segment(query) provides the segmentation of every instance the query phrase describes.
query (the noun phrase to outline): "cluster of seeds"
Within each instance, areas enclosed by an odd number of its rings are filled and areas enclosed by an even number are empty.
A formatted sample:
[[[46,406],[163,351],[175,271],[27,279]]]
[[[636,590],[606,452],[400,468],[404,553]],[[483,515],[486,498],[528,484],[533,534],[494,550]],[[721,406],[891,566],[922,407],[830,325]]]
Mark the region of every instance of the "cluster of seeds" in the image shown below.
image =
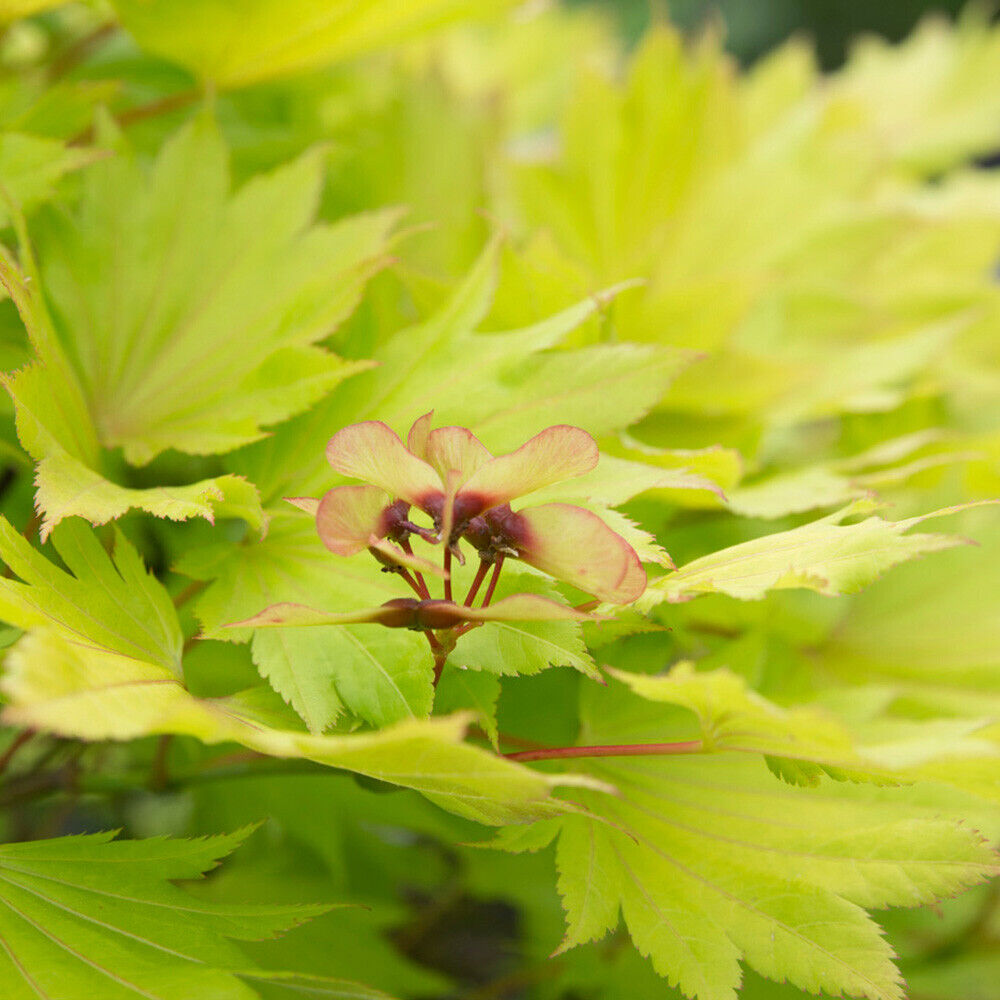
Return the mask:
[[[460,635],[486,621],[584,619],[594,617],[586,611],[534,594],[515,594],[493,602],[502,567],[515,559],[594,596],[596,603],[627,604],[639,598],[646,585],[646,575],[633,548],[590,510],[564,503],[549,503],[512,509],[511,502],[545,487],[592,471],[600,457],[594,439],[580,428],[557,424],[540,432],[515,451],[494,457],[469,429],[455,426],[432,428],[430,413],[414,422],[405,444],[387,424],[372,420],[344,427],[329,440],[325,456],[336,471],[365,484],[333,487],[320,499],[297,497],[290,502],[315,516],[319,536],[330,551],[345,558],[367,550],[385,569],[403,579],[415,595],[356,612],[320,612],[324,624],[369,622],[424,631],[440,663]],[[452,591],[452,565],[466,563],[466,545],[479,564],[464,599],[457,601]],[[265,625],[290,624],[288,605],[276,605],[244,624]],[[433,597],[427,579],[441,580],[441,597]],[[415,541],[428,546],[426,556],[413,549]],[[435,546],[440,560],[428,558]],[[295,621],[304,625],[301,608]]]

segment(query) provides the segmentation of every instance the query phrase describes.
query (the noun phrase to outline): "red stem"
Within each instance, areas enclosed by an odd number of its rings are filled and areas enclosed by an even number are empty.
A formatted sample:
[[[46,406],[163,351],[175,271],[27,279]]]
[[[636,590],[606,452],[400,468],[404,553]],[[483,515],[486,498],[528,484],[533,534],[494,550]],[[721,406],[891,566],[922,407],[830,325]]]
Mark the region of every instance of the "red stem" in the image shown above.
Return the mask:
[[[436,687],[440,679],[447,657],[446,655],[436,654],[435,657],[433,684]]]
[[[421,576],[418,580],[404,568],[400,566],[396,571],[421,599],[429,599],[429,594],[425,583]]]
[[[2,774],[19,749],[33,737],[36,732],[32,729],[25,729],[18,734],[0,757],[0,774]]]
[[[174,93],[145,104],[127,109],[115,116],[115,122],[124,128],[135,123],[183,108],[199,99],[202,95],[202,91],[196,88]],[[88,127],[69,140],[69,145],[77,146],[87,144],[93,141],[94,136],[93,127]]]
[[[464,602],[465,607],[471,607],[482,583],[489,569],[490,564],[484,561],[480,561],[479,567]]]
[[[513,752],[503,754],[507,759],[525,762],[530,761],[569,758],[617,757],[622,756],[656,756],[701,753],[704,745],[700,739],[673,743],[553,747]]]
[[[414,570],[412,575],[413,579],[411,585],[422,599],[430,599],[430,593],[424,577],[419,571]],[[408,539],[405,538],[400,540],[400,546],[408,555],[413,555],[412,548]]]
[[[452,589],[451,572],[452,552],[446,541],[445,545],[443,561],[443,567],[446,575],[444,582],[444,599],[447,601],[453,601]]]
[[[493,574],[491,578],[481,606],[483,608],[488,607],[493,596],[503,563],[503,556],[498,556],[494,566]]]

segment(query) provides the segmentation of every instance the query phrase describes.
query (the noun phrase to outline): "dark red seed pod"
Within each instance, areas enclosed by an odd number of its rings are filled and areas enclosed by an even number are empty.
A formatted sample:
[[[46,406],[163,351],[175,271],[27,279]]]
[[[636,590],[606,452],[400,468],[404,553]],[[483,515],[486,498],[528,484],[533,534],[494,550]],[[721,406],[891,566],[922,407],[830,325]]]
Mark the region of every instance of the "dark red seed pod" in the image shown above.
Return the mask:
[[[386,627],[395,628],[420,628],[418,621],[421,602],[413,598],[398,598],[385,602],[381,607],[377,621]]]
[[[419,603],[417,611],[417,620],[421,628],[434,630],[450,628],[460,624],[467,620],[457,605],[450,601],[440,600],[426,600]]]

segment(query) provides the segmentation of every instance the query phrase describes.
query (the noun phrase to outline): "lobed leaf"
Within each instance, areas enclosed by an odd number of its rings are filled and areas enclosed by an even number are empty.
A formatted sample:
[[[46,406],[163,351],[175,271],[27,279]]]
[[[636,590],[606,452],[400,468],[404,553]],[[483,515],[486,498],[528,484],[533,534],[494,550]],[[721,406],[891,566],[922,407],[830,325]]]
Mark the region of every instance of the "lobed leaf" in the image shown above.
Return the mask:
[[[234,835],[190,840],[159,838],[135,841],[112,841],[114,834],[96,834],[0,845],[0,935],[4,943],[0,961],[6,995],[14,999],[58,996],[63,1000],[85,1000],[92,997],[186,1000],[195,995],[231,1000],[250,1000],[255,995],[240,978],[241,969],[253,975],[253,964],[231,940],[256,940],[272,936],[331,908],[327,905],[232,905],[207,902],[172,885],[170,880],[197,878],[240,844],[249,830]]]
[[[966,541],[958,537],[924,533],[906,534],[909,529],[930,518],[951,514],[965,508],[955,507],[890,523],[874,515],[854,524],[840,524],[845,518],[872,510],[877,505],[860,500],[837,513],[802,526],[733,546],[695,560],[651,584],[637,605],[644,610],[664,601],[679,602],[707,593],[719,593],[744,600],[760,599],[771,589],[804,588],[827,595],[855,593],[890,568],[922,554],[951,548]]]
[[[51,627],[70,640],[153,663],[179,677],[183,638],[175,610],[166,590],[144,567],[137,553],[120,531],[115,529],[113,556],[109,556],[91,530],[77,519],[63,524],[53,533],[53,545],[70,572],[59,568],[35,550],[6,520],[0,517],[0,557],[6,563],[13,578],[0,579],[0,618],[20,628]]]
[[[265,755],[287,758],[303,758],[418,791],[445,809],[478,822],[498,826],[561,814],[568,806],[550,797],[551,788],[573,778],[553,779],[462,741],[467,720],[461,716],[400,722],[376,732],[342,736],[323,736],[270,726],[260,721],[251,698],[198,699],[189,693],[169,670],[150,662],[74,642],[51,629],[38,629],[24,636],[8,653],[5,673],[0,685],[8,704],[0,717],[4,722],[88,740],[127,740],[151,734],[185,734],[209,743],[236,742]]]
[[[189,553],[177,568],[183,573],[211,582],[194,606],[206,637],[236,641],[251,641],[252,656],[260,672],[317,733],[333,723],[345,708],[375,726],[428,714],[433,698],[432,665],[424,638],[408,630],[350,626],[246,630],[221,628],[226,624],[246,620],[271,604],[285,602],[317,605],[346,612],[375,606],[400,595],[396,584],[365,551],[349,559],[330,555],[320,539],[313,519],[288,509],[275,511],[267,537],[238,547],[223,544],[206,551]]]
[[[76,366],[103,445],[123,448],[127,461],[141,465],[168,447],[201,455],[225,451],[261,437],[261,424],[275,423],[317,401],[342,379],[366,367],[364,363],[345,362],[314,347],[354,308],[367,277],[383,258],[396,213],[383,211],[322,225],[312,224],[322,179],[322,160],[315,151],[230,193],[227,149],[211,120],[204,114],[173,136],[148,172],[120,142],[115,154],[86,172],[82,202],[73,217],[50,217],[36,229],[42,282],[58,330]]]
[[[223,87],[239,86],[351,58],[361,53],[395,44],[451,22],[492,8],[477,0],[376,0],[359,6],[346,0],[250,0],[238,10],[206,0],[185,0],[181,10],[169,0],[115,0],[114,5],[123,23],[144,49],[186,66],[196,74]]]
[[[576,351],[548,351],[602,307],[620,288],[583,301],[523,329],[497,333],[477,333],[495,292],[497,243],[487,247],[461,284],[435,314],[417,326],[400,331],[373,353],[378,366],[342,384],[327,402],[277,430],[271,439],[243,451],[230,466],[255,481],[269,501],[285,493],[321,493],[330,486],[330,472],[321,455],[333,431],[362,421],[378,420],[401,432],[431,410],[438,425],[455,424],[472,428],[495,455],[516,448],[548,426],[563,423],[579,425],[595,436],[614,431],[651,409],[687,358],[687,353],[668,348],[616,345],[592,354]],[[627,395],[628,407],[611,401],[615,392]],[[560,392],[552,392],[552,378],[559,377]]]
[[[498,846],[513,850],[538,849],[560,830],[556,858],[559,888],[567,915],[567,933],[560,950],[602,937],[617,926],[620,912],[638,949],[651,960],[655,969],[688,997],[734,1000],[741,978],[740,961],[770,979],[785,980],[809,992],[897,1000],[904,994],[891,949],[863,907],[920,905],[978,882],[996,871],[996,857],[980,836],[943,814],[939,802],[925,807],[910,789],[831,784],[818,791],[782,785],[754,760],[726,751],[710,755],[579,760],[573,770],[611,783],[616,795],[575,791],[571,797],[587,810],[500,839]],[[675,711],[613,688],[585,699],[582,743],[646,742],[687,732]],[[682,676],[677,700],[698,705],[723,727],[728,702],[714,703],[719,682],[709,675],[704,686]],[[639,686],[662,693],[667,680],[631,678]]]

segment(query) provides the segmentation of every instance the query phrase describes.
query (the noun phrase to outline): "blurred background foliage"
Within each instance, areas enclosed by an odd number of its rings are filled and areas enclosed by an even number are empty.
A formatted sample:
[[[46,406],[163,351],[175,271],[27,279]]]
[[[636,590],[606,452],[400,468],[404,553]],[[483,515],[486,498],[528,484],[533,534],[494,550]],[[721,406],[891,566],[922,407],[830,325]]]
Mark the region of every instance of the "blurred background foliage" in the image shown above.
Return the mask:
[[[870,3],[863,0],[758,0],[749,3],[738,0],[582,0],[565,0],[571,5],[597,5],[613,12],[625,37],[634,42],[656,17],[666,15],[675,24],[690,33],[696,32],[707,22],[713,21],[724,25],[727,49],[743,63],[748,64],[789,37],[798,34],[808,38],[814,45],[821,66],[826,70],[841,66],[857,36],[872,33],[891,41],[900,41],[927,14],[955,16],[967,5],[963,0],[895,0],[885,3]]]
[[[577,346],[623,337],[714,351],[711,363],[684,377],[620,452],[669,465],[683,460],[666,449],[723,447],[682,458],[731,492],[729,510],[707,491],[636,501],[629,512],[665,537],[677,562],[787,526],[871,487],[886,488],[902,514],[999,490],[997,290],[976,279],[997,257],[1000,204],[985,175],[1000,136],[997,33],[984,30],[985,8],[965,14],[964,29],[916,28],[926,14],[956,15],[960,3],[770,0],[653,4],[639,0],[574,0],[572,20],[525,19],[514,41],[471,27],[368,60],[257,80],[252,53],[229,67],[240,84],[211,95],[240,182],[324,139],[329,165],[320,215],[328,219],[386,204],[408,204],[413,231],[332,344],[348,357],[368,357],[391,334],[438,304],[498,223],[513,233],[488,327],[523,324],[624,277],[650,278],[578,334]],[[369,909],[338,911],[279,941],[256,946],[271,962],[365,980],[404,997],[479,1000],[656,1000],[677,996],[619,934],[547,961],[564,921],[552,877],[552,850],[515,858],[469,848],[470,828],[409,793],[380,794],[341,775],[306,773],[294,778],[249,777],[154,794],[141,788],[39,803],[5,800],[4,837],[18,838],[121,825],[136,837],[162,832],[205,833],[272,817],[204,892],[218,896],[281,892],[287,899],[346,898]],[[727,664],[770,698],[794,700],[833,683],[831,702],[879,733],[943,712],[969,720],[998,704],[995,607],[998,567],[995,541],[969,562],[949,556],[930,574],[918,563],[844,603],[787,591],[748,606],[713,597],[672,610],[666,647],[636,637],[606,651],[604,660],[652,670],[693,650],[709,665]],[[1,40],[0,119],[41,139],[90,141],[94,107],[108,106],[146,157],[189,115],[198,92],[198,51],[174,60],[142,52],[99,4],[63,7],[10,27]],[[892,913],[885,919],[915,1000],[999,1000],[1000,918],[995,889],[985,887],[937,909]],[[505,683],[500,724],[515,735],[574,738],[581,679],[565,670]],[[68,773],[118,760],[143,773],[156,751],[151,742],[90,747],[55,739],[38,751]],[[646,42],[625,85],[579,71],[621,63],[604,17],[634,46],[649,26],[667,16],[689,34],[684,54],[668,31]],[[131,525],[160,569],[205,526]],[[31,490],[4,396],[5,442],[13,469],[5,501],[28,518]],[[114,469],[135,487],[185,474],[197,463],[170,453],[144,470]],[[755,160],[758,139],[790,108],[801,110],[776,162]],[[8,302],[0,304],[5,371],[24,363],[29,352]],[[244,648],[228,647],[190,668],[257,677]],[[657,191],[630,175],[599,140],[619,124],[629,166],[668,179]],[[745,1000],[801,1000],[806,994],[749,975]],[[698,134],[683,163],[651,124],[674,113],[676,134]],[[810,40],[825,71],[855,57],[833,84],[818,78],[807,47],[794,44],[758,63],[790,38]],[[602,197],[610,179],[633,198],[611,222]],[[198,475],[243,468],[237,459],[197,461]],[[717,50],[713,35],[752,72],[738,79]],[[748,204],[759,212],[746,233],[733,232],[732,219]],[[174,765],[197,764],[201,748],[179,742]],[[907,37],[906,54],[860,36]],[[963,662],[954,633],[982,636]],[[968,530],[990,540],[985,518],[971,517]],[[595,139],[586,129],[593,115],[609,126]],[[906,350],[867,350],[897,340]],[[63,162],[51,184],[80,163]],[[986,788],[996,773],[969,776]],[[726,182],[730,165],[745,186]],[[551,142],[560,119],[564,145]]]

